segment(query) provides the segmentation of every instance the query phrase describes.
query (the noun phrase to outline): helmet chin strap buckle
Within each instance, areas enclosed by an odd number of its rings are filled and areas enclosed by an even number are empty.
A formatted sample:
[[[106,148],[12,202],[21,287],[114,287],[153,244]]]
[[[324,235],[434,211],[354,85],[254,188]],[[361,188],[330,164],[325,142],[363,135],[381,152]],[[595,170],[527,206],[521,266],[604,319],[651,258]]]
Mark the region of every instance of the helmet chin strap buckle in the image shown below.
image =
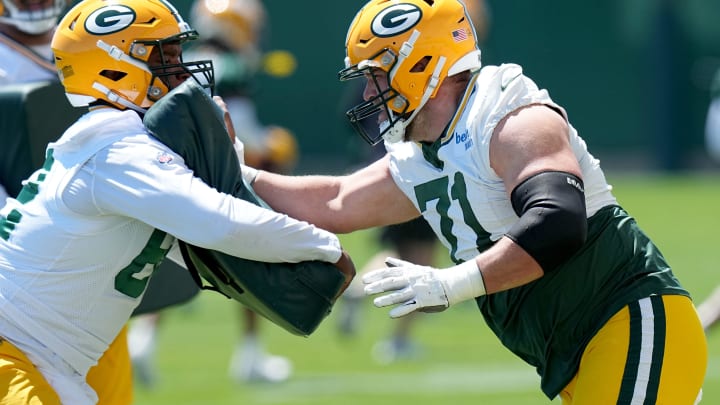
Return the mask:
[[[430,98],[439,82],[439,76],[446,61],[445,57],[441,56],[436,67],[435,68],[430,81],[417,108],[413,111],[407,119],[397,119],[392,126],[387,132],[383,134],[383,139],[390,143],[396,143],[404,140],[405,130],[406,126],[413,120],[420,110]],[[393,115],[391,111],[389,111],[390,119],[392,119]],[[385,127],[386,128],[390,125],[388,120]],[[384,129],[381,125],[381,130]]]
[[[104,51],[111,57],[119,61],[125,62],[130,64],[147,72],[150,72],[150,70],[146,64],[139,61],[135,59],[130,57],[126,54],[119,48],[117,46],[111,45],[101,40],[97,40],[96,46]]]
[[[104,94],[107,99],[112,102],[118,104],[136,111],[143,114],[148,111],[140,107],[123,98],[112,90],[98,82],[93,82],[92,88]]]
[[[382,136],[385,141],[389,143],[398,143],[404,141],[405,129],[404,120],[397,120],[390,128],[390,123],[388,120],[384,121],[380,124],[380,130],[385,131]]]

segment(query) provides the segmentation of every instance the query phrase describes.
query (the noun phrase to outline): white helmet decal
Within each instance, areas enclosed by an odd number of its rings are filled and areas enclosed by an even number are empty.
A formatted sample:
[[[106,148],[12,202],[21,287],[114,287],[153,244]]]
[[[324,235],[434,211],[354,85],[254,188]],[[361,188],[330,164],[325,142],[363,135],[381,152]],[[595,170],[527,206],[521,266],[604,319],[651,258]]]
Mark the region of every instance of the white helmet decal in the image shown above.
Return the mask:
[[[123,5],[112,5],[100,8],[89,15],[85,22],[85,28],[89,33],[99,35],[105,35],[120,31],[128,27],[135,21],[136,15],[135,10]]]
[[[376,15],[371,24],[371,29],[373,34],[379,37],[389,37],[397,35],[409,30],[419,22],[422,16],[422,11],[417,5],[405,3],[396,4],[386,8]]]

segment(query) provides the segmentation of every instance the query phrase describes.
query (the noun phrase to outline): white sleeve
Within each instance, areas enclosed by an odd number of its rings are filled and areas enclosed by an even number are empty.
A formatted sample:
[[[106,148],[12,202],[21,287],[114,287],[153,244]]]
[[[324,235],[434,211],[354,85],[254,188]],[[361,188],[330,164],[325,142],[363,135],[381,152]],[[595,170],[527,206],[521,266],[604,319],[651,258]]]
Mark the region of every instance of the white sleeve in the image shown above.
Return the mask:
[[[296,262],[310,260],[333,262],[339,260],[341,253],[340,243],[336,235],[309,224],[220,192],[205,183],[186,167],[182,158],[160,143],[153,140],[142,142],[118,142],[100,151],[92,160],[92,196],[95,207],[101,212],[126,216],[137,219],[188,243],[243,258],[267,262]]]

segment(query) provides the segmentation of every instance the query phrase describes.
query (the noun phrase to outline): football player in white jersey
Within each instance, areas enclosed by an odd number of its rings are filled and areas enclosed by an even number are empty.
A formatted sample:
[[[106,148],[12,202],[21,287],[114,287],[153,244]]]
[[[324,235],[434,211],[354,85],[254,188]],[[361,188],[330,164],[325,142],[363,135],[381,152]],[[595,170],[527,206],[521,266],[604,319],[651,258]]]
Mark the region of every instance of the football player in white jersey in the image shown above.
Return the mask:
[[[150,135],[140,118],[153,103],[188,78],[210,86],[213,66],[209,61],[187,62],[182,59],[182,44],[198,36],[166,0],[85,0],[71,9],[60,22],[51,45],[67,96],[74,106],[89,106],[89,110],[56,141],[48,145],[45,164],[28,179],[21,193],[0,211],[0,343],[2,403],[29,403],[85,405],[97,403],[97,395],[86,382],[86,374],[112,342],[139,303],[154,268],[167,255],[178,239],[226,254],[265,262],[291,262],[317,260],[334,263],[350,280],[355,268],[334,234],[215,190],[201,180],[186,166],[182,157]]]
[[[699,399],[707,365],[707,346],[702,326],[688,293],[678,282],[659,250],[615,199],[599,165],[569,121],[566,112],[514,64],[482,67],[474,30],[461,0],[371,0],[356,14],[346,37],[346,68],[339,72],[340,80],[365,79],[364,102],[348,111],[348,118],[371,145],[384,140],[388,153],[384,158],[350,175],[288,177],[262,171],[245,173],[257,192],[274,208],[338,233],[406,221],[422,214],[447,249],[456,266],[440,269],[387,258],[388,267],[367,273],[363,278],[365,294],[375,295],[374,304],[379,307],[393,306],[389,313],[394,319],[416,311],[434,312],[474,298],[486,323],[506,347],[538,371],[542,391],[550,398],[560,396],[564,404],[655,403],[692,404]],[[370,118],[381,128],[377,137],[370,136],[359,123]]]
[[[42,81],[57,81],[58,77],[52,55],[51,42],[57,22],[66,8],[66,0],[0,0],[0,86],[21,83],[28,83]],[[123,329],[100,360],[88,373],[88,383],[98,392],[98,405],[130,405],[133,400],[132,374],[127,346],[127,330]],[[16,187],[5,187],[0,183],[0,209],[4,206],[9,195],[8,190],[14,191]],[[13,165],[13,167],[24,167],[24,165]]]

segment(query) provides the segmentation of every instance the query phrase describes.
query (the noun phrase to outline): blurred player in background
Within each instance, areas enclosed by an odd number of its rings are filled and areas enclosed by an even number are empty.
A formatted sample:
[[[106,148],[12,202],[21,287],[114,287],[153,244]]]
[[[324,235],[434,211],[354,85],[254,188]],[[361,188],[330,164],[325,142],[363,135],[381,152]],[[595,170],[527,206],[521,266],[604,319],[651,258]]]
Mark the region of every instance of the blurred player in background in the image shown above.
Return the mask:
[[[474,300],[484,321],[506,347],[538,372],[541,390],[551,400],[559,396],[566,405],[661,403],[690,405],[699,401],[708,363],[707,341],[691,297],[677,279],[659,249],[616,200],[600,166],[562,108],[515,64],[482,66],[475,31],[463,3],[458,0],[371,0],[355,15],[347,33],[345,67],[338,73],[341,81],[356,79],[365,83],[364,101],[346,112],[358,133],[370,144],[385,142],[387,156],[346,176],[286,176],[248,169],[242,173],[258,194],[275,209],[338,233],[404,222],[423,215],[445,247],[454,266],[435,268],[388,257],[386,267],[364,274],[364,291],[378,307],[391,307],[389,315],[396,319],[414,312],[438,312],[465,301]],[[369,134],[360,123],[367,119],[381,130]]]
[[[224,99],[235,129],[236,136],[244,145],[244,157],[247,164],[273,172],[288,174],[294,169],[298,159],[298,146],[294,135],[284,127],[273,125],[264,125],[259,121],[253,99],[254,79],[263,69],[266,56],[261,48],[261,40],[267,16],[262,2],[258,0],[197,0],[191,9],[190,22],[200,34],[200,39],[186,54],[193,59],[210,59],[214,62],[216,91]],[[237,382],[282,382],[291,376],[292,365],[288,358],[266,353],[261,342],[260,333],[261,318],[251,310],[239,305],[239,317],[242,328],[241,336],[231,357],[228,375]],[[147,384],[153,382],[156,332],[160,314],[142,315],[135,320],[130,335],[130,350],[140,383]]]
[[[715,74],[711,83],[710,94],[710,101],[706,119],[705,131],[706,149],[711,158],[717,163],[720,163],[720,69],[718,69]]]
[[[56,22],[65,8],[65,0],[47,0],[41,3],[37,3],[29,0],[1,0],[0,5],[0,85],[50,80],[57,80],[57,75],[53,61],[50,45]],[[0,184],[0,207],[5,204],[5,200],[8,195],[5,185]]]
[[[0,5],[0,85],[29,82],[52,80],[57,80],[57,75],[52,57],[52,51],[50,45],[57,21],[66,7],[65,0],[46,0],[42,1],[22,0],[1,0]]]
[[[246,163],[272,172],[290,174],[298,161],[299,149],[294,135],[286,128],[276,125],[266,125],[260,122],[253,98],[255,78],[261,73],[268,71],[264,69],[267,56],[262,47],[262,38],[265,33],[267,17],[265,8],[261,0],[196,0],[192,8],[191,19],[193,25],[201,34],[201,40],[191,52],[204,59],[214,60],[217,92],[225,101],[235,129],[236,137],[244,143]],[[238,305],[241,328],[241,335],[232,355],[229,370],[230,377],[239,382],[281,382],[290,377],[292,366],[287,358],[266,353],[260,339],[260,327],[264,321],[255,312]]]
[[[705,131],[706,141],[706,149],[709,155],[717,165],[720,163],[720,69],[718,69],[712,81],[710,91],[710,101],[706,119]],[[720,285],[698,306],[698,311],[703,325],[706,330],[717,324],[720,320]]]
[[[46,0],[42,1],[24,0],[1,0],[0,5],[0,86],[22,83],[57,81],[58,76],[52,55],[51,42],[58,20],[66,10],[67,5],[65,0]],[[130,359],[127,344],[127,329],[123,328],[100,360],[88,373],[88,382],[98,394],[98,405],[128,405],[132,403],[133,393]],[[21,185],[3,185],[0,181],[0,210],[5,205],[8,194],[6,190],[14,191]],[[22,173],[22,177],[29,177],[29,173]],[[15,156],[4,156],[6,160]],[[64,128],[59,128],[58,136]],[[12,198],[18,193],[12,192]]]
[[[438,239],[425,219],[419,217],[408,222],[384,227],[380,230],[379,241],[381,246],[391,248],[380,251],[372,257],[360,271],[360,274],[383,266],[386,257],[395,257],[417,264],[431,266],[437,265]],[[373,357],[380,363],[385,364],[397,361],[412,360],[423,354],[421,348],[412,339],[412,326],[421,314],[412,313],[393,322],[391,337],[375,344],[372,350]],[[343,306],[339,308],[340,329],[343,334],[353,334],[357,330],[359,303],[366,297],[362,291],[362,282],[359,276],[343,296]],[[466,0],[465,4],[476,31],[478,43],[483,44],[489,32],[490,16],[486,0]],[[379,144],[372,147],[372,160],[377,160],[386,154],[384,145]],[[362,88],[349,87],[353,92],[357,92],[358,96],[353,97],[353,107],[362,96]],[[377,133],[378,129],[375,123],[366,123],[366,130]]]

